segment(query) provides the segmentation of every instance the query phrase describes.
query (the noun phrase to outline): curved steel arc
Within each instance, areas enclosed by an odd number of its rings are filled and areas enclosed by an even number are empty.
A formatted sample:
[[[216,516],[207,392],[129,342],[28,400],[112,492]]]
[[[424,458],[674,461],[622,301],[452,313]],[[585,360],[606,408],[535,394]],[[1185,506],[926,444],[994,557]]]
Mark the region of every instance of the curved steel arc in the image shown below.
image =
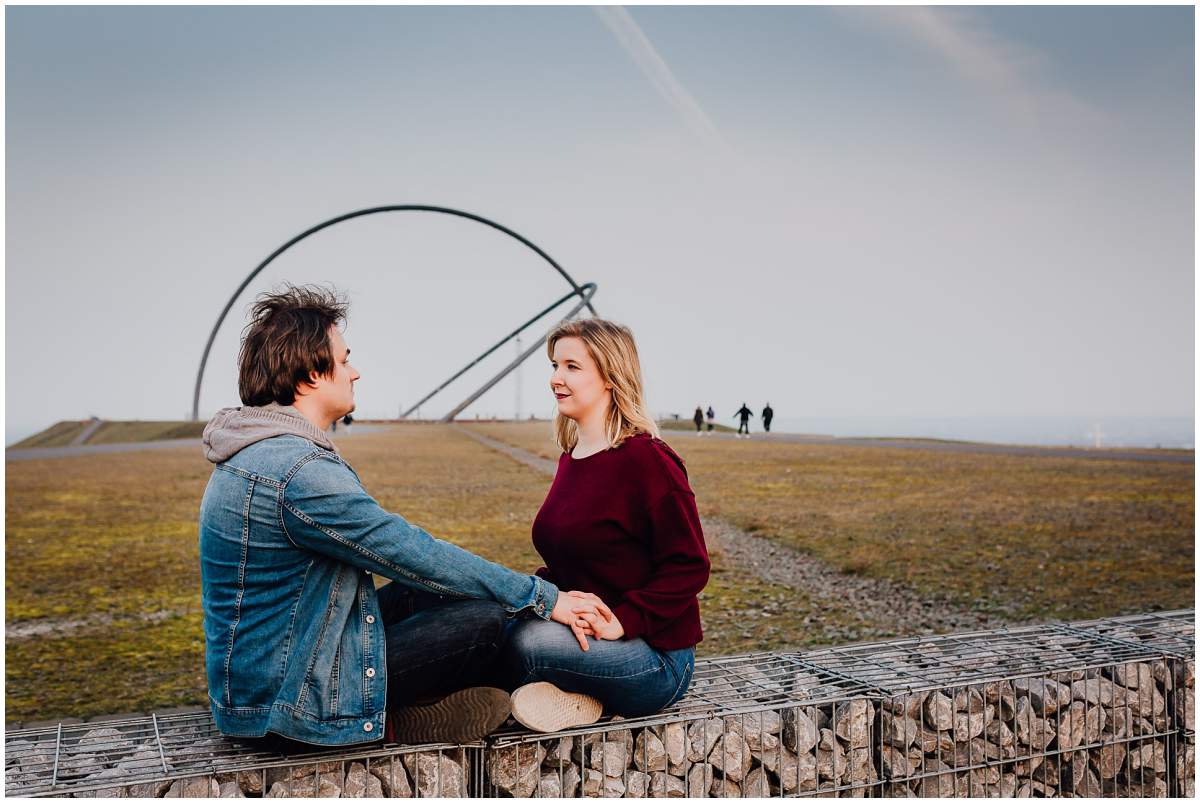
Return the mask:
[[[406,418],[445,388],[472,368],[547,314],[569,299],[575,296],[582,296],[583,292],[591,291],[594,295],[595,283],[584,283],[579,293],[573,291],[566,294],[538,313],[476,358],[408,409],[401,413],[400,418]]]
[[[464,401],[448,413],[441,419],[441,423],[448,423],[452,420],[467,407],[483,395],[535,352],[544,344],[548,336],[549,330],[532,345],[495,376]],[[590,300],[596,290],[596,285],[592,282],[584,286],[591,289],[581,296],[582,300],[565,316],[558,323],[570,320],[585,307],[590,308]]]
[[[582,289],[566,271],[542,249],[526,238],[499,223],[469,212],[446,207],[412,204],[373,207],[344,214],[327,220],[308,229],[289,240],[269,255],[243,280],[222,310],[209,336],[201,359],[193,395],[192,421],[199,418],[198,410],[202,381],[208,357],[220,327],[233,305],[253,279],[276,258],[301,241],[326,228],[351,219],[384,212],[403,211],[420,211],[451,215],[475,221],[495,229],[515,239],[535,252],[547,262],[567,281],[577,294],[582,294]],[[597,314],[588,302],[587,306],[593,314]]]

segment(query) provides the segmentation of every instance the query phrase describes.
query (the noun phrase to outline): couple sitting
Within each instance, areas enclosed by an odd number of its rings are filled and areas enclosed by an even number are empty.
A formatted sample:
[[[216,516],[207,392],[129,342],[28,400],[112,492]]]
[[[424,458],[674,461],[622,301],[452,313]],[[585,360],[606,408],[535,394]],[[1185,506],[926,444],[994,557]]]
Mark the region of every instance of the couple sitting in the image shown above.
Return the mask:
[[[556,438],[563,451],[552,487],[533,525],[533,544],[546,563],[533,577],[515,572],[437,538],[376,503],[325,433],[331,423],[354,410],[353,383],[359,378],[340,330],[347,308],[331,292],[305,286],[259,297],[243,337],[239,358],[239,392],[245,406],[220,411],[204,430],[205,455],[215,466],[201,504],[199,529],[208,691],[214,719],[221,732],[288,752],[307,745],[353,745],[387,737],[405,743],[474,741],[500,726],[509,716],[543,733],[596,721],[603,712],[632,716],[650,714],[682,698],[689,686],[701,630],[697,595],[707,583],[710,562],[683,462],[660,440],[645,407],[636,347],[628,329],[596,318],[563,323],[548,337],[552,389],[557,399]],[[372,574],[392,581],[377,590]]]

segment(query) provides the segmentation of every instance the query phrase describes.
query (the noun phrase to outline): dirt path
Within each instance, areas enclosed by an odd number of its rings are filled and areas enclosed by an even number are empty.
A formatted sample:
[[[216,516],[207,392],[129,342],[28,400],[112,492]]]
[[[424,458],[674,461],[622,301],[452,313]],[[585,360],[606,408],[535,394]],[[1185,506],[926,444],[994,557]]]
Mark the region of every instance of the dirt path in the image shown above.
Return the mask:
[[[946,601],[922,597],[912,589],[888,580],[849,575],[816,558],[761,536],[748,533],[720,519],[704,517],[702,522],[710,550],[721,553],[735,568],[769,583],[803,592],[818,609],[835,609],[855,623],[845,630],[856,639],[867,639],[898,632],[930,634],[1012,625],[1011,620],[962,608]],[[534,469],[553,475],[556,469],[556,461],[543,458],[465,427],[454,426],[457,431]]]

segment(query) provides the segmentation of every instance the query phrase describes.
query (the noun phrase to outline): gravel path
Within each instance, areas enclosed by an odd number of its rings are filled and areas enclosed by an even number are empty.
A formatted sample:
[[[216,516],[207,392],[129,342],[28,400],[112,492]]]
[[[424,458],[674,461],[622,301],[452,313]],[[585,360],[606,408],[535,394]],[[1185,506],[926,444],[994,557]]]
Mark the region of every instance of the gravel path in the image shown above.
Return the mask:
[[[924,598],[910,588],[888,580],[849,575],[818,559],[766,538],[746,532],[720,519],[705,517],[702,522],[710,550],[721,553],[734,567],[772,584],[803,591],[818,608],[836,609],[858,621],[859,627],[852,628],[860,638],[871,638],[876,632],[926,634],[972,630],[1012,625],[1013,621],[982,612],[968,610],[947,601]],[[454,426],[457,431],[532,468],[553,475],[556,469],[556,462],[466,428]]]

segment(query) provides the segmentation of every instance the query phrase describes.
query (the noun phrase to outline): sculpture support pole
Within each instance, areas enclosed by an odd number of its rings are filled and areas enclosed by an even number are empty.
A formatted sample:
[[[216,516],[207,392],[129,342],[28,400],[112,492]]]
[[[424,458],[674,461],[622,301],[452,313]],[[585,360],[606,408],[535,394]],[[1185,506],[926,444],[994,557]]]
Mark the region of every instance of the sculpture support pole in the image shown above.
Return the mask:
[[[567,300],[583,293],[570,292],[565,295],[538,313],[456,373],[400,415],[401,420],[406,418],[441,391],[481,361],[493,353],[510,340],[517,336],[527,328]],[[595,283],[585,283],[580,290],[589,293],[588,297],[594,293],[596,287]]]
[[[548,336],[548,332],[543,335],[531,346],[500,372],[464,401],[448,413],[441,419],[440,423],[449,423],[468,406],[479,398],[505,377],[544,344]],[[591,289],[583,297],[581,302],[558,322],[561,323],[571,319],[585,307],[590,307],[590,300],[596,289],[595,284],[590,284]]]
[[[294,237],[275,250],[246,277],[223,308],[209,336],[201,359],[194,389],[192,413],[192,420],[199,420],[199,401],[204,373],[209,355],[219,329],[225,318],[237,299],[255,277],[275,259],[296,244],[319,231],[344,221],[377,213],[397,211],[420,211],[451,215],[475,221],[495,229],[515,239],[535,252],[553,267],[568,283],[576,294],[582,294],[582,289],[567,272],[544,251],[529,240],[512,230],[496,222],[475,214],[447,207],[405,204],[376,207],[354,211],[330,219],[314,226]],[[593,314],[597,313],[589,302],[587,306]]]

